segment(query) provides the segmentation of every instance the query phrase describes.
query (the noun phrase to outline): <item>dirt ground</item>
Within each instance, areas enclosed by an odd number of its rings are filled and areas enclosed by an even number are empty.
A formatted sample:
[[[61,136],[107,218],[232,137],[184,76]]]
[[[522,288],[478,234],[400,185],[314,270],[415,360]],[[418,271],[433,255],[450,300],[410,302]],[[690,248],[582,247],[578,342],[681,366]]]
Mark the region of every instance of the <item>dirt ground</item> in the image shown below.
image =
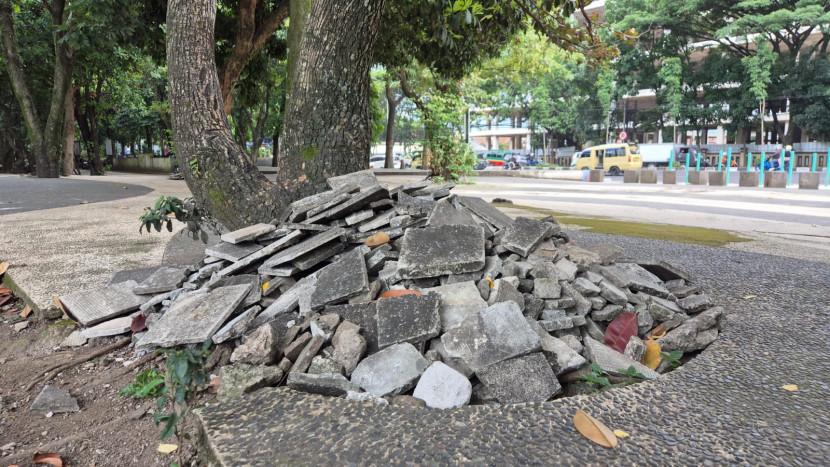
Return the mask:
[[[152,366],[164,373],[164,357],[160,356],[114,379],[134,359],[130,348],[124,347],[60,373],[48,383],[40,382],[26,392],[25,387],[36,377],[44,374],[50,367],[83,358],[122,338],[103,338],[91,345],[68,349],[59,347],[60,342],[76,327],[65,322],[31,320],[28,327],[18,332],[12,328],[19,319],[16,313],[3,312],[0,308],[0,467],[31,465],[35,451],[60,453],[65,466],[165,466],[178,461],[178,453],[162,454],[157,451],[161,429],[153,423],[153,413],[156,407],[155,400],[119,397],[119,390],[133,382],[136,373]],[[75,413],[47,415],[31,412],[29,408],[46,383],[68,390],[78,401],[80,411]],[[179,446],[182,451],[183,465],[197,465],[194,427],[191,421],[186,428],[192,439]],[[174,436],[165,443],[180,444]]]

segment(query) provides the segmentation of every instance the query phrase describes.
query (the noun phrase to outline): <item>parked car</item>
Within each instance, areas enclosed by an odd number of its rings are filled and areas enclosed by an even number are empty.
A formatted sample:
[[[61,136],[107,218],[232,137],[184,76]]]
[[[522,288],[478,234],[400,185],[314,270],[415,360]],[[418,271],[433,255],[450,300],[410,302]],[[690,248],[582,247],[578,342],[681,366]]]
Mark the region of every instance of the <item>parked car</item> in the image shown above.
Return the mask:
[[[581,152],[572,165],[572,167],[578,170],[586,168],[591,170],[596,169],[603,169],[611,175],[618,175],[626,170],[638,170],[642,168],[642,161],[637,146],[626,143],[618,143],[616,144],[609,144],[592,147]]]
[[[369,158],[369,169],[380,169],[385,168],[386,155],[376,155]],[[406,163],[402,157],[398,155],[393,156],[394,168],[400,168],[403,161],[406,167]]]

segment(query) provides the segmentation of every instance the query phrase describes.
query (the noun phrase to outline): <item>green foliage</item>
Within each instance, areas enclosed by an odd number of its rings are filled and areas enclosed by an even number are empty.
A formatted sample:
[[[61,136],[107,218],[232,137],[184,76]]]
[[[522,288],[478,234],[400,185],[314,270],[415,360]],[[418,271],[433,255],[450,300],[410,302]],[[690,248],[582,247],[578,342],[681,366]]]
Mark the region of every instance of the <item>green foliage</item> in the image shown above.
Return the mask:
[[[136,377],[135,381],[121,390],[119,395],[123,397],[128,395],[136,398],[157,397],[161,395],[164,390],[165,379],[163,374],[162,374],[152,367],[139,373]]]
[[[219,229],[217,222],[198,208],[192,198],[187,198],[183,200],[173,196],[162,196],[156,202],[154,207],[146,207],[143,215],[138,218],[141,223],[139,232],[145,229],[149,233],[153,227],[159,233],[164,226],[169,232],[173,232],[173,219],[186,224],[188,234],[195,240],[199,238],[206,244],[208,240],[207,228],[218,234]]]
[[[199,178],[201,174],[198,159],[194,157],[190,160],[188,162],[191,172],[194,178]]]
[[[607,377],[607,373],[596,364],[591,364],[590,366],[591,372],[587,374],[579,375],[579,378],[584,381],[595,390],[599,391],[603,388],[607,388],[612,386]]]
[[[426,145],[430,153],[430,165],[435,175],[440,177],[444,180],[455,180],[471,171],[476,161],[475,157],[469,145],[458,139],[461,129],[462,120],[466,107],[458,91],[451,85],[445,90],[435,89],[429,96],[424,105],[424,121],[426,129],[427,139]]]
[[[647,380],[646,376],[638,372],[633,365],[625,369],[619,369],[616,371],[629,377],[629,384],[635,383],[637,382]]]
[[[175,434],[178,438],[180,424],[184,421],[189,409],[187,403],[197,392],[208,384],[208,374],[205,368],[205,364],[210,353],[209,349],[212,343],[209,338],[200,349],[171,350],[165,351],[167,355],[165,384],[163,394],[157,401],[157,411],[154,415],[154,421],[156,425],[163,424],[164,426],[160,435],[162,440],[166,440]],[[162,413],[168,401],[171,405],[172,411],[168,413]]]
[[[665,352],[661,352],[661,356],[668,361],[672,369],[678,368],[682,363],[680,360],[683,356],[683,352],[679,350],[675,350],[667,353]]]
[[[776,60],[776,55],[769,44],[765,42],[758,44],[756,54],[742,59],[742,63],[745,68],[750,80],[749,93],[758,100],[765,100],[768,94],[767,89],[771,81],[771,69]]]

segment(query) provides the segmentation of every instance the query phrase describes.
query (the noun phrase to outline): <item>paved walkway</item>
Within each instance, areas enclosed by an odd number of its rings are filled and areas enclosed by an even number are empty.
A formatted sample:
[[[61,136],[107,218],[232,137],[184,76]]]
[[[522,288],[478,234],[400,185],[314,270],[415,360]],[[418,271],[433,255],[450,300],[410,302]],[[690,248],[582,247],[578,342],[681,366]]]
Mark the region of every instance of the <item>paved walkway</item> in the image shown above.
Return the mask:
[[[302,394],[285,389],[266,389],[229,404],[208,407],[198,413],[212,457],[221,465],[325,464],[474,464],[611,465],[828,465],[830,458],[830,360],[826,344],[830,341],[830,264],[659,241],[576,232],[574,238],[580,246],[607,240],[622,245],[632,257],[668,260],[692,273],[727,310],[727,328],[712,346],[677,371],[656,380],[601,393],[538,404],[437,410],[389,407]],[[594,445],[573,429],[572,418],[578,408],[590,413],[610,427],[631,433],[615,451]],[[797,384],[800,390],[788,393],[781,386]]]

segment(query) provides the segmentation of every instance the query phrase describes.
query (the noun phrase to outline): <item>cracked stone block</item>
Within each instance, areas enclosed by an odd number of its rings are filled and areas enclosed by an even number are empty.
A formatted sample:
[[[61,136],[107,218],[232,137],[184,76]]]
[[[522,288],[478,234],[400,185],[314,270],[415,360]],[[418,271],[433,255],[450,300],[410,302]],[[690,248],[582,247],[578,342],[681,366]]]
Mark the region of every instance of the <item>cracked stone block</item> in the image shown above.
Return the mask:
[[[87,340],[82,334],[80,330],[76,330],[70,334],[61,342],[60,347],[78,347],[86,344]]]
[[[369,291],[369,284],[365,262],[358,249],[342,255],[338,261],[327,266],[318,273],[317,286],[311,295],[310,306],[312,310],[319,310],[328,305],[335,304]]]
[[[136,344],[136,348],[149,347],[169,347],[186,344],[202,343],[213,335],[238,308],[250,289],[250,285],[237,285],[218,288],[208,293],[190,296],[179,300],[172,304],[156,325],[149,330]]]
[[[414,279],[439,276],[449,274],[457,274],[480,271],[485,266],[485,243],[484,230],[477,226],[455,225],[436,226],[419,229],[408,229],[403,236],[400,258],[398,262],[398,274],[405,279]]]
[[[547,278],[538,278],[534,280],[534,284],[533,293],[536,299],[558,299],[561,295],[561,287],[559,284],[557,279]]]
[[[600,263],[601,259],[599,255],[593,252],[576,246],[571,244],[565,244],[560,247],[560,249],[567,253],[570,261],[575,264],[580,271],[586,271],[594,265]]]
[[[238,244],[247,241],[254,240],[258,237],[269,233],[276,230],[276,226],[271,224],[261,223],[253,225],[231,232],[225,233],[220,236],[221,241],[233,244]]]
[[[678,350],[685,352],[705,349],[709,345],[717,338],[719,330],[722,326],[723,315],[724,311],[722,307],[715,307],[707,310],[694,317],[687,320],[676,328],[668,332],[664,337],[659,340],[662,349],[667,352]]]
[[[580,277],[573,281],[572,286],[581,294],[586,297],[589,297],[601,294],[601,289],[591,282],[585,278]]]
[[[458,196],[457,199],[459,203],[468,209],[473,213],[499,229],[503,229],[512,224],[513,220],[507,215],[481,198]]]
[[[282,314],[289,313],[298,307],[302,298],[309,298],[317,286],[317,278],[316,274],[312,274],[298,281],[280,296],[270,305],[258,315],[252,323],[252,327],[257,327],[265,323]]]
[[[345,250],[345,244],[337,242],[332,242],[291,261],[292,266],[296,267],[300,271],[306,271],[312,268]]]
[[[185,280],[187,273],[187,268],[163,267],[159,269],[133,289],[133,293],[140,294],[156,294],[173,290],[179,288]]]
[[[313,374],[317,375],[326,374],[332,374],[345,375],[345,370],[343,365],[330,358],[323,357],[321,354],[313,358],[311,364],[308,369],[308,374]]]
[[[370,302],[368,303],[353,304],[330,306],[326,307],[322,313],[327,314],[334,313],[340,316],[343,321],[348,321],[357,325],[360,329],[360,334],[365,338],[368,352],[373,353],[379,349],[378,343],[376,302]]]
[[[552,336],[537,323],[532,321],[528,321],[531,326],[539,336],[541,341],[541,350],[551,368],[557,376],[573,371],[581,367],[587,363],[586,359],[583,357],[563,340],[558,339]]]
[[[363,190],[374,187],[380,183],[371,169],[366,169],[368,170],[359,171],[339,176],[327,178],[328,185],[333,189],[340,189],[352,186],[356,186]]]
[[[334,349],[332,359],[343,366],[346,375],[350,375],[356,367],[367,350],[367,344],[366,340],[360,333],[360,327],[349,321],[344,321],[338,328],[333,337],[332,342]]]
[[[241,337],[242,337],[249,327],[249,326],[262,308],[258,305],[249,308],[239,315],[231,320],[211,337],[213,342],[217,344]]]
[[[482,299],[481,295],[475,283],[471,281],[455,283],[432,288],[422,289],[422,293],[426,294],[431,293],[435,293],[440,297],[439,313],[441,324],[441,332],[445,332],[459,326],[463,320],[470,316],[473,316],[488,306],[486,301]]]
[[[600,310],[595,310],[591,312],[591,318],[595,321],[611,321],[624,312],[623,306],[610,304],[606,306]]]
[[[239,275],[220,278],[208,286],[208,290],[213,290],[220,287],[225,287],[239,285],[250,285],[250,290],[241,304],[244,307],[249,307],[259,302],[262,297],[262,290],[259,276],[254,274],[246,274],[244,275]]]
[[[352,373],[351,382],[359,386],[364,390],[381,397],[399,395],[411,389],[430,364],[411,343],[400,343],[383,349],[361,361]]]
[[[631,336],[628,343],[625,348],[624,355],[628,357],[637,362],[641,362],[644,355],[646,351],[646,345],[639,337],[635,336]]]
[[[618,305],[625,305],[628,301],[626,293],[608,280],[602,280],[599,284],[600,292],[600,296],[609,302]]]
[[[163,266],[154,266],[154,267],[130,269],[118,271],[113,275],[107,284],[108,286],[134,280],[137,284],[142,282],[156,271]]]
[[[552,227],[550,224],[522,217],[517,217],[513,223],[506,228],[505,234],[501,241],[501,245],[507,249],[520,255],[526,257],[550,234]]]
[[[355,392],[359,391],[359,387],[351,382],[342,375],[338,373],[317,374],[307,373],[297,373],[293,372],[289,374],[286,385],[292,389],[304,392],[334,397],[341,397],[350,392]]]
[[[377,301],[378,345],[382,348],[395,344],[406,342],[417,344],[438,336],[441,328],[441,321],[439,313],[439,294],[432,293],[420,296],[412,294],[391,298],[384,298]]]
[[[345,221],[347,225],[351,226],[352,225],[358,224],[363,221],[371,218],[375,215],[374,210],[370,209],[359,211],[351,214],[345,217]]]
[[[264,324],[246,337],[243,344],[235,348],[230,358],[231,363],[243,363],[255,365],[265,365],[273,363],[277,359],[279,348],[279,337],[277,331],[269,324]]]
[[[333,241],[346,234],[345,230],[341,228],[331,228],[333,229],[318,233],[301,242],[287,248],[277,253],[262,264],[266,267],[273,267],[281,265],[315,250],[332,241]]]
[[[132,289],[137,285],[133,280],[100,288],[76,292],[58,297],[70,316],[84,326],[90,326],[138,309],[142,304],[143,298],[133,294]]]
[[[512,301],[518,305],[520,310],[524,310],[525,306],[524,298],[521,292],[519,292],[515,285],[506,278],[496,280],[489,296],[488,303],[491,306],[497,303]]]
[[[365,189],[354,195],[348,200],[323,212],[316,216],[322,219],[339,219],[353,212],[363,209],[371,203],[389,197],[389,193],[387,189],[379,185],[377,185]],[[303,222],[309,222],[313,218]]]
[[[668,300],[657,297],[649,297],[648,302],[648,309],[653,319],[659,322],[667,321],[673,318],[677,314],[685,314],[681,308],[675,303]]]
[[[481,370],[476,373],[479,379],[500,403],[518,403],[547,401],[562,390],[561,386],[556,377],[550,365],[542,353],[538,352],[529,355],[515,358],[493,364]]]
[[[76,399],[72,397],[68,391],[51,385],[45,385],[30,407],[30,411],[45,414],[50,412],[55,414],[60,413],[78,412],[80,409]]]
[[[648,294],[658,296],[663,298],[667,298],[669,294],[668,290],[660,284],[660,279],[638,265],[633,263],[620,263],[607,267],[607,269],[615,270],[627,275],[630,282],[629,287],[635,291],[641,291]]]
[[[390,209],[386,211],[362,222],[358,227],[358,232],[367,232],[375,230],[390,224],[391,219],[397,215],[395,209]]]
[[[530,327],[515,302],[501,302],[480,311],[477,315],[466,318],[460,326],[443,334],[440,339],[445,351],[442,356],[459,360],[473,371],[494,363],[540,350],[541,344],[538,336]]]
[[[302,351],[310,341],[312,337],[311,332],[306,332],[299,335],[283,349],[285,357],[292,361],[292,362],[296,361]]]
[[[546,331],[551,332],[569,329],[574,327],[574,325],[572,317],[567,316],[550,320],[541,320],[538,322]]]
[[[238,261],[264,248],[264,246],[253,242],[244,242],[236,244],[225,242],[221,242],[213,246],[207,247],[204,254],[233,262]]]
[[[697,313],[707,308],[714,303],[710,296],[703,294],[694,295],[678,300],[677,305],[688,313]]]
[[[428,217],[427,226],[454,225],[479,225],[473,218],[471,213],[468,209],[463,207],[457,208],[449,200],[446,199],[438,201]]]
[[[413,393],[413,397],[423,400],[427,407],[433,408],[446,409],[465,406],[469,403],[472,393],[472,384],[464,375],[441,362],[433,362],[421,376]]]
[[[279,368],[272,366],[239,364],[237,365],[229,365],[221,367],[219,371],[220,386],[217,396],[221,402],[225,402],[253,392],[261,388],[277,385],[283,376],[283,372]]]
[[[105,337],[123,334],[131,331],[132,318],[128,316],[125,316],[100,323],[94,326],[81,331],[81,335],[86,339],[90,339],[100,337]]]
[[[613,263],[624,255],[625,253],[624,249],[617,245],[606,243],[601,243],[585,248],[599,257],[600,265],[607,266]]]
[[[593,304],[581,294],[570,284],[564,281],[560,281],[560,285],[562,289],[562,296],[569,297],[575,302],[573,307],[575,312],[580,315],[587,315],[592,309]],[[560,307],[569,308],[562,305],[562,300],[560,297]]]
[[[613,266],[605,266],[595,267],[595,269],[598,273],[615,286],[621,289],[627,289],[631,285],[631,281],[626,273],[623,271],[612,267]]]
[[[295,361],[293,366],[289,373],[305,373],[310,365],[313,359],[321,349],[325,343],[325,339],[319,336],[312,336],[311,340],[305,346]]]
[[[652,370],[638,362],[611,348],[589,337],[584,337],[583,342],[585,349],[585,354],[589,361],[600,366],[606,372],[619,375],[631,366],[634,366],[635,370],[642,374],[648,379],[656,379],[660,374]]]
[[[592,297],[588,297],[588,299],[592,304],[592,309],[595,310],[600,310],[605,307],[605,306],[608,302],[604,298],[596,296]]]
[[[577,266],[566,258],[562,258],[557,260],[554,264],[560,273],[559,278],[561,280],[574,281],[576,277],[578,270]]]

